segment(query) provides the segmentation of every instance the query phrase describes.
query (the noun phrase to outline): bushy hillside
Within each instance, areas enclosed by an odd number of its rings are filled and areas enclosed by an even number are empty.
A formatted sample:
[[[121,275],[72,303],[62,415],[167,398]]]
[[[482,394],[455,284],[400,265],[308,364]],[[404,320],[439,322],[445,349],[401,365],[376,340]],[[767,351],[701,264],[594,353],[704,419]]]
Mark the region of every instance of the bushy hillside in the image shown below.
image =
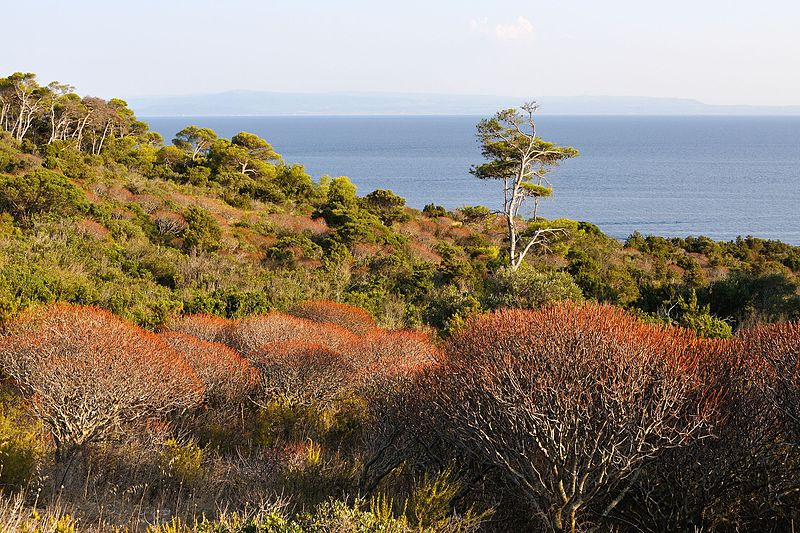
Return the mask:
[[[32,74],[14,74],[0,83],[0,531],[288,532],[790,530],[800,507],[800,387],[800,248],[750,237],[719,243],[703,237],[672,239],[634,234],[624,243],[609,238],[588,221],[517,219],[520,234],[556,230],[516,268],[508,268],[506,221],[483,206],[407,208],[403,199],[384,189],[360,196],[347,177],[312,179],[300,165],[285,163],[266,140],[245,132],[224,140],[210,130],[189,125],[168,145],[120,101],[78,96],[65,84],[39,85]]]
[[[561,220],[528,222],[526,232],[541,227],[563,227],[569,232],[528,258],[528,265],[514,273],[505,268],[503,220],[479,205],[449,212],[432,204],[421,212],[404,207],[404,199],[382,189],[360,198],[346,177],[311,180],[301,165],[285,163],[266,141],[244,131],[227,141],[208,129],[188,126],[167,146],[120,101],[77,96],[64,85],[39,86],[32,75],[16,74],[2,80],[0,128],[0,254],[0,307],[6,317],[38,302],[63,301],[101,306],[152,329],[181,313],[208,313],[231,318],[271,310],[285,310],[305,299],[326,298],[366,308],[382,325],[417,327],[425,323],[447,333],[473,313],[503,307],[535,307],[552,300],[589,298],[642,311],[660,320],[674,321],[710,335],[727,336],[727,328],[712,316],[736,328],[740,324],[796,318],[800,312],[796,271],[800,268],[800,248],[749,237],[722,244],[705,238],[667,239],[634,235],[623,245],[607,237],[590,223]]]

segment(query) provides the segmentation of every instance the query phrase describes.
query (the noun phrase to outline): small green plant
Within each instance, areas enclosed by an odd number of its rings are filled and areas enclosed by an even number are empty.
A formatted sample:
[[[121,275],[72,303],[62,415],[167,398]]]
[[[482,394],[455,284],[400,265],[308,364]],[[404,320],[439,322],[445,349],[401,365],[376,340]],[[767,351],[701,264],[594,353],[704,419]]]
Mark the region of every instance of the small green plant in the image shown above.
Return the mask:
[[[181,483],[192,484],[197,482],[203,477],[203,468],[204,450],[192,439],[182,442],[174,438],[170,438],[165,443],[165,447],[162,453],[161,462],[165,475],[178,479]]]
[[[0,392],[0,490],[16,490],[22,488],[31,478],[41,458],[46,453],[41,437],[41,426],[40,422],[32,420],[18,397],[6,392]]]

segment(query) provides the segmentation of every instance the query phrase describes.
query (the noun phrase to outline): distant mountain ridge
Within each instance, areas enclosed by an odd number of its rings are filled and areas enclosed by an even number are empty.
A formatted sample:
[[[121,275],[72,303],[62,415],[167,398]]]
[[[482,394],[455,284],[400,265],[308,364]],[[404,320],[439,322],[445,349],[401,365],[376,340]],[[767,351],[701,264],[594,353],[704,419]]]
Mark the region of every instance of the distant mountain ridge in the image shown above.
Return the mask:
[[[131,97],[127,100],[138,116],[267,116],[318,115],[488,115],[500,109],[520,105],[523,99],[516,97],[399,93],[368,93],[342,92],[320,93],[291,93],[252,91],[231,91],[222,93],[176,96]],[[542,114],[567,115],[800,115],[800,106],[713,105],[690,99],[653,97],[601,96],[544,97],[538,98]]]

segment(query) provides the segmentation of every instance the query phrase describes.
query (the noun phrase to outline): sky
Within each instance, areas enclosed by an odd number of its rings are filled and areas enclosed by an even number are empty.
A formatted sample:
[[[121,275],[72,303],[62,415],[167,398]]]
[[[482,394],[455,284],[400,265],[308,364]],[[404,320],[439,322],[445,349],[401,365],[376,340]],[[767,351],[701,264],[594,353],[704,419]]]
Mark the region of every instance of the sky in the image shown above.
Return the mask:
[[[711,104],[800,105],[800,40],[797,33],[800,5],[797,0],[690,0],[653,1],[645,0],[491,0],[406,0],[401,3],[371,0],[103,0],[36,0],[0,0],[4,20],[0,64],[0,74],[32,70],[45,83],[56,80],[73,84],[81,94],[109,97],[203,94],[234,90],[297,92],[370,92],[464,94],[525,97],[558,96],[654,96],[692,98]]]

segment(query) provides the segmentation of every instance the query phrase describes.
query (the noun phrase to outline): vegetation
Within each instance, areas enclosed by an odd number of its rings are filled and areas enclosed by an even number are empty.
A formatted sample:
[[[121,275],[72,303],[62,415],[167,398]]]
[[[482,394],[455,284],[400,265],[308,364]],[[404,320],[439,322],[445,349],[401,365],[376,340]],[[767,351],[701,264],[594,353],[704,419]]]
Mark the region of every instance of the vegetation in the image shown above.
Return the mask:
[[[800,247],[749,237],[721,243],[704,237],[672,239],[634,234],[621,244],[590,223],[539,218],[534,206],[550,192],[546,172],[576,151],[546,143],[535,133],[532,107],[502,112],[478,127],[487,162],[474,170],[478,177],[502,180],[509,195],[500,215],[483,206],[409,208],[391,191],[377,190],[361,198],[347,177],[312,179],[300,165],[286,164],[267,141],[245,131],[225,140],[207,128],[188,126],[168,146],[120,101],[77,96],[67,84],[38,85],[34,75],[17,73],[0,81],[0,531],[296,532],[337,531],[669,531],[790,530],[800,517],[800,388]],[[534,216],[524,220],[520,206],[533,199]]]
[[[482,145],[482,152],[488,162],[473,168],[472,172],[477,178],[501,180],[503,187],[503,208],[502,213],[507,228],[508,258],[510,267],[514,270],[518,269],[533,246],[546,243],[549,237],[560,229],[540,227],[534,228],[530,234],[521,231],[517,222],[525,199],[532,198],[534,203],[532,221],[537,223],[537,210],[540,199],[552,195],[552,189],[546,177],[549,169],[561,161],[578,155],[578,151],[571,147],[559,147],[538,137],[534,116],[538,107],[534,101],[523,105],[521,113],[513,109],[501,110],[493,118],[482,120],[478,126],[478,135]]]

